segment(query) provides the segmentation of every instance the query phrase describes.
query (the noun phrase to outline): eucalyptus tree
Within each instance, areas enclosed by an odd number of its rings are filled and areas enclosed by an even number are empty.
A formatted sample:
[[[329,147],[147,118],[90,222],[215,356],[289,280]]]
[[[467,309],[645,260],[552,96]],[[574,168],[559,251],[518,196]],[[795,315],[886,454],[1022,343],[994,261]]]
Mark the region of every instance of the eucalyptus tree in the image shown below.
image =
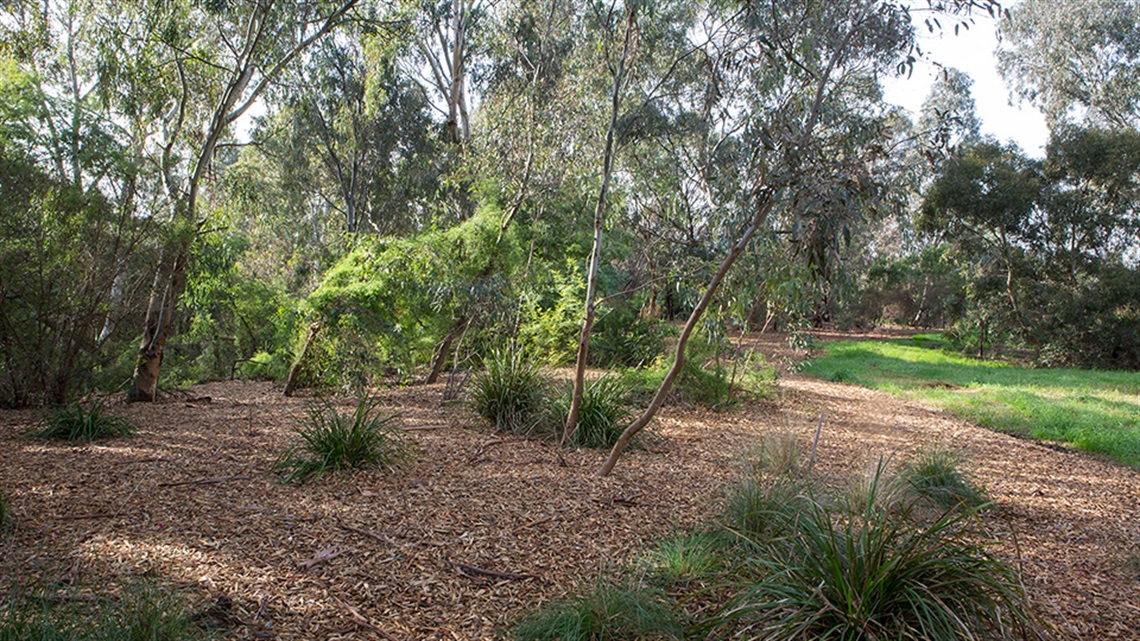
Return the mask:
[[[155,79],[162,89],[150,98],[150,113],[161,114],[148,138],[149,161],[157,165],[170,231],[155,272],[129,398],[146,402],[155,399],[163,354],[184,285],[196,233],[208,222],[198,211],[199,199],[219,145],[280,74],[297,60],[300,55],[346,21],[359,0],[285,2],[281,1],[214,0],[210,2],[122,3],[110,18],[121,32],[114,45],[138,43],[163,75]]]
[[[470,100],[473,66],[480,49],[481,26],[485,18],[488,3],[484,0],[421,0],[412,8],[411,21],[415,34],[414,53],[410,58],[409,70],[440,103],[432,103],[446,119],[446,128],[451,142],[460,145],[470,140]]]
[[[999,54],[1000,68],[1007,82],[1019,96],[1040,107],[1045,113],[1052,128],[1062,123],[1088,121],[1093,125],[1140,128],[1140,93],[1135,89],[1140,83],[1140,0],[1023,0],[1010,10],[1002,25],[1004,44]]]
[[[722,108],[745,117],[741,135],[747,146],[744,207],[722,223],[721,260],[681,331],[671,367],[647,408],[622,434],[599,473],[610,474],[629,440],[651,421],[683,367],[688,340],[731,268],[774,213],[827,219],[835,212],[853,212],[872,205],[883,189],[875,177],[876,161],[883,156],[886,127],[848,103],[850,98],[863,96],[857,105],[874,95],[877,75],[904,69],[914,45],[909,6],[889,0],[861,0],[839,4],[814,0],[747,2],[739,11],[727,13],[721,20],[730,26],[721,49],[732,63],[723,66],[748,87],[739,105]],[[979,5],[995,11],[997,2],[964,0],[960,2],[929,2],[929,9],[962,10]],[[825,220],[816,228],[828,234],[830,224]]]

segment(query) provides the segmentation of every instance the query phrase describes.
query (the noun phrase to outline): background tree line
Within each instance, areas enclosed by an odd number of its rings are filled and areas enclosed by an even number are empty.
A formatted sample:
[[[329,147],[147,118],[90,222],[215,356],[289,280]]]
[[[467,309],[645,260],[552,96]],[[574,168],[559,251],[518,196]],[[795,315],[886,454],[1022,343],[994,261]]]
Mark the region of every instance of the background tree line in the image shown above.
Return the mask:
[[[512,345],[547,363],[633,367],[665,363],[681,376],[690,335],[707,350],[695,365],[711,370],[732,332],[767,327],[799,332],[815,324],[861,325],[885,322],[946,327],[964,350],[1021,347],[1044,364],[1140,366],[1137,85],[1140,7],[1136,1],[1024,0],[1007,13],[992,0],[754,0],[750,2],[529,0],[367,1],[188,0],[184,1],[11,0],[0,5],[0,399],[8,407],[61,402],[94,388],[127,390],[137,400],[153,399],[159,386],[244,374],[352,390],[390,377],[410,381],[476,365],[497,346]],[[884,103],[879,80],[915,64],[915,28],[951,29],[978,16],[1002,20],[1002,71],[1015,92],[1046,110],[1054,137],[1043,160],[980,135],[967,77],[948,67],[917,120]],[[666,333],[680,343],[672,358],[664,354]]]

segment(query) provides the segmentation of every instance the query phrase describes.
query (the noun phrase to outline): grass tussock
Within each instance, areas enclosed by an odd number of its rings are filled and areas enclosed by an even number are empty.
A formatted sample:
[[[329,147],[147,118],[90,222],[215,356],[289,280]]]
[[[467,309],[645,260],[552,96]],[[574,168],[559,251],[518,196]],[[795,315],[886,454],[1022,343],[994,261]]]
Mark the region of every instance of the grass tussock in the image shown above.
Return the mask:
[[[550,396],[551,381],[537,361],[525,355],[521,349],[495,350],[484,362],[485,369],[474,377],[468,397],[469,404],[476,413],[491,423],[496,429],[516,434],[530,434],[542,427]]]
[[[144,581],[127,587],[117,596],[108,595],[98,602],[61,605],[43,598],[14,597],[8,602],[5,616],[0,619],[0,641],[194,641],[211,638],[208,632],[198,625],[185,599],[175,592]]]
[[[969,477],[962,469],[962,457],[958,453],[944,449],[927,449],[919,452],[913,457],[903,463],[898,474],[899,480],[905,489],[919,498],[926,500],[943,509],[966,508],[978,508],[987,503],[987,496]]]
[[[628,384],[620,378],[608,375],[604,375],[588,384],[584,390],[577,426],[571,438],[571,443],[577,446],[593,448],[608,448],[613,446],[632,419],[632,411],[628,399],[630,389]],[[557,426],[564,426],[569,413],[573,388],[569,388],[558,400],[556,408]]]
[[[287,482],[303,482],[318,478],[328,472],[337,472],[351,469],[384,468],[396,466],[410,457],[412,450],[411,443],[403,431],[395,425],[396,417],[381,411],[379,398],[364,397],[360,399],[352,413],[341,413],[329,401],[322,401],[309,405],[305,419],[295,430],[301,441],[281,455],[274,465],[274,471],[283,472]]]
[[[132,436],[136,431],[134,425],[125,418],[109,413],[101,402],[96,401],[86,406],[78,404],[61,407],[50,412],[41,422],[39,429],[33,432],[32,436],[38,438],[72,441],[92,441],[102,439]]]
[[[666,593],[637,584],[620,587],[607,582],[530,615],[517,629],[517,639],[633,639],[668,638],[670,627],[644,628],[629,621],[667,619],[626,614],[645,604],[654,612],[682,613],[687,638],[854,641],[867,639],[956,640],[1041,639],[1045,625],[1037,618],[1013,566],[989,552],[989,532],[978,522],[976,504],[963,497],[964,487],[985,496],[958,471],[959,458],[941,453],[921,453],[893,471],[882,461],[847,493],[822,484],[800,465],[794,437],[778,434],[766,438],[747,454],[744,477],[729,489],[720,518],[713,527],[661,540],[646,556],[645,570]],[[952,509],[928,510],[933,496],[953,495]]]
[[[514,638],[518,641],[636,641],[655,639],[684,639],[684,629],[674,610],[664,603],[662,595],[642,585],[627,585],[608,579],[601,579],[592,586],[564,600],[553,603],[530,614],[516,628]]]

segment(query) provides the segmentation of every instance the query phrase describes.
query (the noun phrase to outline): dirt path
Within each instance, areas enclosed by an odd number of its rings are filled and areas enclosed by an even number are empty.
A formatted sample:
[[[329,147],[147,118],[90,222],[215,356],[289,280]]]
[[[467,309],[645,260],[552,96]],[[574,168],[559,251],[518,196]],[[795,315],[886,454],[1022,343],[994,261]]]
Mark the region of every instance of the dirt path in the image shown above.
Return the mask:
[[[524,611],[558,596],[605,568],[637,561],[646,540],[707,520],[724,485],[738,474],[738,454],[765,431],[791,430],[808,446],[820,411],[826,412],[818,464],[822,473],[850,474],[885,456],[937,443],[963,449],[997,506],[985,517],[1011,558],[1019,546],[1028,589],[1067,639],[1140,638],[1140,580],[1122,566],[1126,554],[1140,543],[1140,474],[1086,455],[1002,436],[877,392],[789,375],[782,380],[782,409],[752,407],[714,413],[669,407],[657,424],[658,438],[626,458],[611,479],[593,476],[605,453],[589,451],[558,452],[550,446],[489,434],[462,407],[441,404],[442,385],[389,391],[385,398],[418,445],[416,462],[388,473],[364,472],[329,478],[302,487],[282,485],[268,471],[278,453],[292,441],[291,429],[308,399],[286,399],[270,384],[234,382],[199,386],[189,396],[148,406],[114,407],[142,427],[136,438],[75,447],[32,441],[19,437],[37,418],[33,412],[0,412],[0,486],[18,518],[17,528],[0,538],[0,582],[74,583],[78,591],[145,573],[188,586],[200,602],[232,597],[239,626],[228,639],[492,639]],[[482,576],[464,565],[518,576]],[[306,569],[322,553],[329,559]]]

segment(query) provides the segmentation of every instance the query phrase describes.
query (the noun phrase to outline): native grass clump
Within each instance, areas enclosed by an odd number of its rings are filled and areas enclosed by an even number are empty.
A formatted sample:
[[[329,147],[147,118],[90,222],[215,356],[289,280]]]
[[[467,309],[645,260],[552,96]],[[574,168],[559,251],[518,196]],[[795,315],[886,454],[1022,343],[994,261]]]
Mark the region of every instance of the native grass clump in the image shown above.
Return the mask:
[[[127,419],[110,413],[102,402],[95,401],[85,406],[78,403],[61,407],[50,411],[42,421],[39,428],[30,434],[36,438],[72,441],[91,441],[110,438],[128,437],[133,435],[136,429],[133,423]]]
[[[607,374],[593,380],[585,388],[576,428],[570,438],[570,443],[577,446],[595,448],[605,448],[612,447],[628,424],[632,417],[632,407],[629,401],[630,390],[625,380],[615,375]],[[558,397],[555,407],[556,424],[565,425],[570,406],[571,389],[567,388],[562,395]]]
[[[992,551],[988,530],[978,521],[978,504],[960,497],[930,516],[930,498],[913,487],[957,487],[959,481],[983,495],[958,468],[962,459],[942,453],[920,452],[896,466],[885,460],[844,488],[822,483],[802,460],[795,439],[788,434],[765,438],[743,458],[742,478],[728,489],[721,514],[711,526],[662,539],[622,580],[623,594],[633,591],[663,613],[652,620],[666,620],[666,612],[683,626],[687,638],[780,639],[1039,639],[1045,626],[1035,615],[1014,565]],[[624,636],[594,626],[596,608],[582,606],[598,598],[599,588],[590,586],[576,595],[523,618],[515,638],[670,638],[666,632],[630,626]],[[921,474],[934,458],[939,474]],[[562,636],[580,630],[590,630],[585,636]],[[537,625],[544,636],[533,636]]]
[[[549,429],[550,418],[547,413],[552,396],[552,380],[539,363],[519,347],[500,350],[493,350],[484,362],[484,370],[475,375],[468,396],[468,402],[474,411],[493,425],[495,429],[515,434],[532,435]]]
[[[412,455],[412,443],[396,423],[397,416],[383,412],[380,399],[375,397],[361,397],[351,413],[340,412],[330,401],[322,400],[309,405],[306,416],[294,430],[301,441],[283,453],[273,465],[274,471],[281,472],[287,482],[303,482],[317,479],[325,474],[355,469],[389,469],[405,461]]]

